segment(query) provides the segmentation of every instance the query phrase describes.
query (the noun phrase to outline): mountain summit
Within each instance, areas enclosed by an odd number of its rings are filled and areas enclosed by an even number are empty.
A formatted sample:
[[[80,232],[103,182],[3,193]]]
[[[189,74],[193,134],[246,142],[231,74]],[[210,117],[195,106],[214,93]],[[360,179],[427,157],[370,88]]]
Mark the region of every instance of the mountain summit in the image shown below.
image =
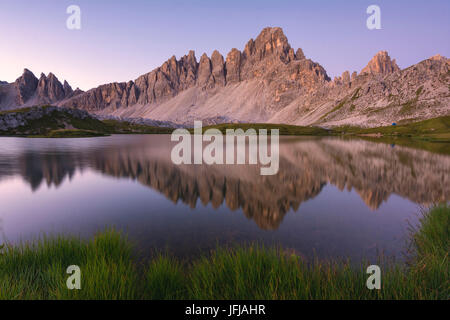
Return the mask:
[[[242,51],[233,48],[225,57],[216,50],[210,56],[203,53],[198,61],[194,51],[178,59],[173,56],[159,67],[133,81],[106,84],[85,92],[78,90],[73,91],[68,83],[61,84],[53,74],[42,75],[39,80],[28,70],[13,84],[0,84],[0,109],[47,103],[83,109],[97,114],[127,117],[140,117],[191,125],[194,120],[201,120],[208,124],[222,122],[264,122],[330,126],[348,124],[367,126],[377,126],[410,119],[424,119],[450,113],[449,72],[449,59],[437,55],[402,71],[386,51],[379,51],[359,73],[346,71],[332,81],[321,65],[305,57],[302,48],[292,49],[282,28],[264,28],[255,40],[250,38]]]
[[[396,63],[395,59],[391,60],[391,59],[386,51],[380,51],[375,55],[365,68],[362,69],[361,73],[365,73],[374,75],[379,74],[385,75],[391,73],[401,70]]]

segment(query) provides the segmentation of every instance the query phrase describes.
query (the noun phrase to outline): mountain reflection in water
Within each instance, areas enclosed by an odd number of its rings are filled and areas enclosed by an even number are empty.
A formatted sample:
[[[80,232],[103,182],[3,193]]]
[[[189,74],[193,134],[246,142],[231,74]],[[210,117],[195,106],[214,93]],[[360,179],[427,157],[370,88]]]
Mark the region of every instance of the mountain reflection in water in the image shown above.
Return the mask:
[[[2,140],[0,159],[0,181],[8,176],[20,175],[36,191],[44,182],[49,186],[59,186],[66,178],[70,178],[79,170],[92,169],[108,176],[130,178],[161,193],[174,202],[182,201],[194,209],[199,200],[205,205],[209,203],[216,209],[224,203],[231,210],[241,209],[247,217],[253,219],[261,229],[277,229],[288,211],[292,208],[295,212],[302,203],[317,196],[327,184],[335,185],[341,190],[355,190],[368,207],[375,210],[394,193],[418,204],[426,205],[450,200],[450,157],[425,151],[358,140],[344,140],[337,138],[314,138],[282,137],[280,145],[280,168],[278,174],[273,176],[261,176],[258,165],[174,165],[170,158],[170,151],[174,143],[170,141],[170,136],[114,136],[107,138],[68,140],[22,139]]]
[[[419,206],[450,200],[450,157],[425,151],[360,140],[345,140],[340,138],[280,137],[280,170],[275,176],[261,176],[258,165],[174,165],[169,157],[174,143],[168,135],[115,135],[117,136],[80,139],[46,139],[0,138],[0,244],[6,240],[13,243],[23,240],[31,240],[42,234],[68,234],[89,238],[98,231],[111,226],[124,231],[137,245],[137,250],[146,257],[156,250],[168,249],[175,255],[188,258],[207,253],[218,245],[232,245],[256,242],[269,246],[276,245],[307,258],[349,258],[356,262],[366,258],[376,263],[379,252],[402,260],[408,233],[408,225],[417,223]]]

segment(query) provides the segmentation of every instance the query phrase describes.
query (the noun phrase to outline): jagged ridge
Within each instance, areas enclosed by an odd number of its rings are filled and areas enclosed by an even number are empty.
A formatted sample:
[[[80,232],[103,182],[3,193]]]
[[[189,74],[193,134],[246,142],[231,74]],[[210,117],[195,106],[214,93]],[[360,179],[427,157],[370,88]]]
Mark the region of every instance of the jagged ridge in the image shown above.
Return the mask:
[[[281,28],[264,28],[255,40],[249,40],[242,52],[234,47],[225,58],[216,50],[209,57],[204,53],[198,62],[193,51],[177,60],[174,55],[160,67],[132,81],[106,84],[83,93],[78,90],[73,92],[66,81],[63,86],[52,73],[38,80],[28,71],[13,84],[16,91],[16,106],[57,102],[58,106],[73,107],[104,115],[133,118],[148,118],[161,121],[170,121],[183,124],[192,124],[193,120],[207,120],[213,123],[222,122],[264,122],[330,126],[346,124],[369,126],[385,125],[403,120],[418,120],[450,114],[449,71],[449,60],[444,57],[437,56],[401,71],[395,60],[391,59],[386,51],[379,51],[360,73],[346,71],[331,81],[324,68],[306,57],[301,49],[293,50]],[[0,107],[7,108],[12,104],[5,99],[7,85],[0,85]]]

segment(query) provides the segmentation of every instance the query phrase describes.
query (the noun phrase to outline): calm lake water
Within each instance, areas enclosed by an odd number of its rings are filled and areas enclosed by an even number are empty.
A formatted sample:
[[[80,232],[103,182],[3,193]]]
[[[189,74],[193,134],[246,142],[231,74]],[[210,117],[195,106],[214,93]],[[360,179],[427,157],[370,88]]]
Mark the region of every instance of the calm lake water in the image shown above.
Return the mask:
[[[206,253],[220,245],[231,245],[256,241],[268,245],[278,245],[289,251],[306,257],[363,259],[375,260],[379,253],[401,260],[406,247],[409,224],[416,225],[420,208],[438,201],[450,201],[450,157],[425,151],[358,140],[344,140],[337,138],[280,137],[280,170],[275,176],[260,176],[259,166],[253,165],[174,165],[169,156],[174,144],[167,135],[120,135],[108,137],[77,139],[46,139],[0,138],[0,243],[6,241],[13,243],[38,237],[43,234],[68,234],[88,237],[109,226],[124,230],[137,245],[139,252],[145,256],[157,249],[166,249],[179,256],[190,257]]]

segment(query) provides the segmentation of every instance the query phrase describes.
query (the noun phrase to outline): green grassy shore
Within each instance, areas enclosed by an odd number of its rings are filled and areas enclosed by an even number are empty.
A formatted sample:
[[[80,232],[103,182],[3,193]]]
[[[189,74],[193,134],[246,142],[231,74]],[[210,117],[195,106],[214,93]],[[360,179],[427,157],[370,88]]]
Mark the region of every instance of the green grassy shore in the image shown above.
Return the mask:
[[[350,263],[325,261],[304,262],[297,256],[284,253],[277,249],[268,249],[256,245],[246,248],[218,249],[210,255],[193,261],[181,261],[167,255],[159,255],[147,262],[137,261],[133,254],[132,244],[122,235],[114,231],[102,232],[89,241],[63,237],[47,238],[17,246],[4,246],[0,258],[0,299],[450,299],[448,250],[450,245],[449,232],[450,207],[442,204],[424,214],[418,229],[411,233],[412,250],[410,259],[406,265],[388,264],[382,267],[380,290],[370,290],[365,286],[368,275],[365,271],[366,266],[352,267]],[[81,269],[81,290],[68,290],[66,286],[66,268],[70,265],[78,265]]]
[[[450,115],[421,121],[400,122],[396,125],[371,128],[364,128],[353,126],[346,126],[327,128],[316,126],[301,126],[281,124],[253,123],[244,123],[222,124],[203,127],[203,131],[213,128],[219,129],[223,134],[228,129],[241,129],[246,130],[252,128],[256,130],[263,129],[279,129],[280,135],[308,136],[341,136],[350,137],[355,136],[382,142],[413,146],[425,144],[430,141],[435,144],[429,148],[445,153],[450,153],[448,145],[450,141]],[[174,129],[166,127],[157,127],[131,123],[126,121],[110,120],[100,120],[90,116],[80,120],[64,110],[52,112],[40,118],[28,120],[27,124],[17,128],[10,132],[0,132],[1,135],[35,137],[62,138],[101,136],[113,134],[171,134]],[[0,112],[0,116],[18,113],[25,113],[37,108],[53,108],[49,106],[42,106]]]
[[[218,129],[225,134],[227,129],[236,129],[240,128],[244,130],[252,128],[258,132],[259,129],[279,129],[280,135],[304,136],[337,136],[345,138],[356,138],[393,145],[399,145],[444,154],[450,155],[450,115],[421,121],[411,122],[394,125],[372,128],[364,128],[353,126],[344,126],[327,129],[320,127],[307,127],[291,125],[277,124],[222,124],[203,127],[203,131],[212,128]]]

